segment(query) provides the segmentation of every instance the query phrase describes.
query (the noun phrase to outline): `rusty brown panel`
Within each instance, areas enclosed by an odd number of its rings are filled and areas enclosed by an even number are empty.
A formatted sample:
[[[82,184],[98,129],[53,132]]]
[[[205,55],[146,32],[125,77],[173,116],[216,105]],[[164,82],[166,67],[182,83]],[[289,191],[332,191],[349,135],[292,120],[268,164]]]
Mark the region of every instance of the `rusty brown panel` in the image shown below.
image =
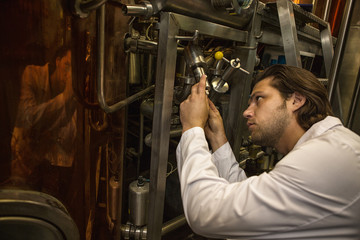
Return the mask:
[[[63,3],[60,1],[54,1],[8,0],[4,0],[0,2],[0,30],[1,34],[0,43],[0,72],[2,76],[0,80],[1,90],[1,107],[2,111],[1,130],[1,163],[4,167],[1,168],[2,174],[2,181],[10,175],[11,148],[10,141],[18,113],[18,107],[20,96],[21,79],[26,66],[31,65],[43,65],[48,62],[55,52],[57,47],[65,41],[66,30],[64,30],[64,18]]]
[[[19,104],[24,105],[20,98],[25,96],[22,89],[24,85],[29,83],[31,79],[35,79],[33,69],[37,68],[44,72],[48,71],[45,66],[54,56],[59,48],[63,46],[71,50],[71,64],[73,71],[71,77],[75,86],[79,86],[81,92],[85,93],[86,80],[95,82],[95,37],[96,31],[94,14],[87,19],[81,20],[71,14],[67,0],[41,0],[37,1],[27,0],[1,0],[0,5],[0,30],[1,34],[0,43],[0,108],[2,112],[0,120],[1,127],[0,132],[0,175],[1,187],[20,187],[47,192],[56,197],[64,203],[79,228],[81,238],[85,239],[85,225],[90,209],[84,209],[85,196],[84,189],[86,172],[85,171],[86,160],[84,154],[84,125],[85,119],[83,106],[76,101],[62,104],[66,107],[61,110],[77,109],[76,131],[72,130],[74,142],[67,151],[75,151],[73,160],[66,163],[59,161],[54,164],[47,156],[55,152],[47,149],[61,148],[60,145],[50,144],[55,134],[50,132],[49,128],[60,128],[54,125],[42,132],[29,129],[24,131],[19,119],[27,117],[19,117],[27,111],[21,111]],[[26,181],[24,185],[17,184],[9,173],[17,171],[11,168],[14,157],[14,147],[10,144],[15,132],[20,132],[31,132],[25,139],[32,144],[31,147],[21,147],[20,149],[28,149],[26,160],[21,163],[27,166],[31,181]],[[40,88],[40,84],[30,85],[32,90],[27,90],[28,95],[33,95],[32,99],[36,99],[37,103],[48,103],[64,92],[62,88],[55,90],[58,84],[54,81],[49,88]],[[50,114],[43,109],[44,113],[38,115],[35,119],[51,119]],[[24,68],[30,69],[30,74],[25,78]],[[50,125],[52,121],[48,121],[39,128]],[[41,94],[45,89],[50,89],[48,93]],[[64,134],[63,130],[58,130],[59,135]],[[48,74],[43,74],[45,79]],[[33,184],[29,184],[32,180]]]

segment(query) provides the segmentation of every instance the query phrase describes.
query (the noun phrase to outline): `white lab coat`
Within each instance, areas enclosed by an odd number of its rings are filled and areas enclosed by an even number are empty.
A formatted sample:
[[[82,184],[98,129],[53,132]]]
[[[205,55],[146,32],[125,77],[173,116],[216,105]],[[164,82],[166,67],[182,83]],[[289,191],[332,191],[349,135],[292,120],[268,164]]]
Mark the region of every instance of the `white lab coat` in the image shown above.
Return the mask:
[[[228,143],[219,148],[214,154],[210,153],[203,129],[198,127],[193,128],[185,132],[182,137],[177,149],[177,155],[178,167],[184,211],[188,222],[194,232],[204,236],[220,238],[247,239],[360,239],[360,137],[344,127],[338,118],[328,117],[313,125],[300,139],[292,151],[287,154],[275,167],[271,172],[247,178],[242,169],[238,165]]]

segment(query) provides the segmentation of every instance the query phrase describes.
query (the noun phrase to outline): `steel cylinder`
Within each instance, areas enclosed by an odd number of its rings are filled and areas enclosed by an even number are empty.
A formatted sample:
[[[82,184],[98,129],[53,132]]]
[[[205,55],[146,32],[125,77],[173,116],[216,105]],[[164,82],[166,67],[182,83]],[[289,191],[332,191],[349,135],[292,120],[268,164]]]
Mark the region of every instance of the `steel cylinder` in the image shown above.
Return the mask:
[[[139,177],[139,179],[135,181],[132,182],[129,186],[129,219],[131,223],[137,226],[143,226],[147,224],[148,209],[149,195],[149,182],[144,181],[143,177]]]
[[[200,48],[200,47],[196,45],[190,44],[184,48],[184,54],[186,62],[188,65],[192,70],[198,67],[201,67],[205,68],[207,67],[203,53]]]
[[[141,83],[140,70],[140,56],[137,54],[129,52],[129,72],[128,70],[129,77],[129,83],[132,84],[139,84]]]

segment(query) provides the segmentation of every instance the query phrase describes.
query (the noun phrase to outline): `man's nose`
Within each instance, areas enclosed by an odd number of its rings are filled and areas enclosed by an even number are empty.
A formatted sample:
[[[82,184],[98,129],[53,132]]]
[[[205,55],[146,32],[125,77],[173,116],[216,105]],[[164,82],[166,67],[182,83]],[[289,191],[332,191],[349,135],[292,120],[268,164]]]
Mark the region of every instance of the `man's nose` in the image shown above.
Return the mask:
[[[251,118],[253,115],[253,111],[250,107],[249,105],[248,107],[243,113],[244,118]]]

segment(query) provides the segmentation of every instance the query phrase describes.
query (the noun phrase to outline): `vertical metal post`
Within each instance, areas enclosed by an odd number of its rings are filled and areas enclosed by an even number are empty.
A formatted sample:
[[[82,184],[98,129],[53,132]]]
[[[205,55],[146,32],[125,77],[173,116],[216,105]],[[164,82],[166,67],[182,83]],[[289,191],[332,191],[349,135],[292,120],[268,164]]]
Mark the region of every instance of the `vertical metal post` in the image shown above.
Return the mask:
[[[340,30],[336,44],[334,58],[331,69],[328,81],[328,87],[329,101],[333,104],[333,100],[336,89],[337,83],[337,79],[336,79],[340,66],[340,59],[342,58],[344,47],[345,49],[345,42],[346,34],[348,31],[348,29],[350,21],[350,14],[353,4],[354,0],[347,0],[346,3],[341,24]]]
[[[236,74],[238,75],[233,79],[239,79],[232,82],[230,99],[228,116],[226,121],[225,128],[228,140],[232,147],[235,156],[237,159],[242,145],[243,138],[248,137],[248,131],[246,125],[246,120],[242,114],[246,107],[248,102],[249,96],[251,90],[252,74],[255,66],[257,45],[258,40],[257,38],[261,36],[261,16],[254,11],[251,24],[251,29],[249,33],[246,46],[248,49],[240,49],[241,53],[240,59],[246,59],[243,66],[251,74],[247,75],[239,71]],[[254,8],[257,9],[257,6]]]
[[[357,109],[359,104],[360,88],[360,67],[357,76],[355,85],[355,89],[353,95],[350,107],[350,110],[348,118],[347,126],[348,128],[352,129],[355,118],[356,109]]]
[[[329,76],[331,68],[332,61],[334,53],[332,38],[330,27],[329,23],[327,23],[327,27],[321,30],[320,34],[321,40],[322,50],[325,68],[326,73],[326,77],[329,78]]]
[[[296,27],[294,15],[293,7],[292,3],[288,0],[278,0],[276,1],[278,13],[281,32],[282,37],[286,61],[288,65],[296,66],[302,68],[301,58],[300,56],[300,52],[298,48],[298,40]]]
[[[178,33],[178,27],[168,12],[161,12],[160,21],[160,26],[156,75],[155,92],[152,137],[151,164],[150,169],[150,183],[149,206],[149,210],[147,234],[147,239],[151,240],[160,239],[162,226],[165,194],[167,164],[169,147],[169,138],[171,114],[172,110],[173,91],[176,65],[177,45],[175,37]]]

